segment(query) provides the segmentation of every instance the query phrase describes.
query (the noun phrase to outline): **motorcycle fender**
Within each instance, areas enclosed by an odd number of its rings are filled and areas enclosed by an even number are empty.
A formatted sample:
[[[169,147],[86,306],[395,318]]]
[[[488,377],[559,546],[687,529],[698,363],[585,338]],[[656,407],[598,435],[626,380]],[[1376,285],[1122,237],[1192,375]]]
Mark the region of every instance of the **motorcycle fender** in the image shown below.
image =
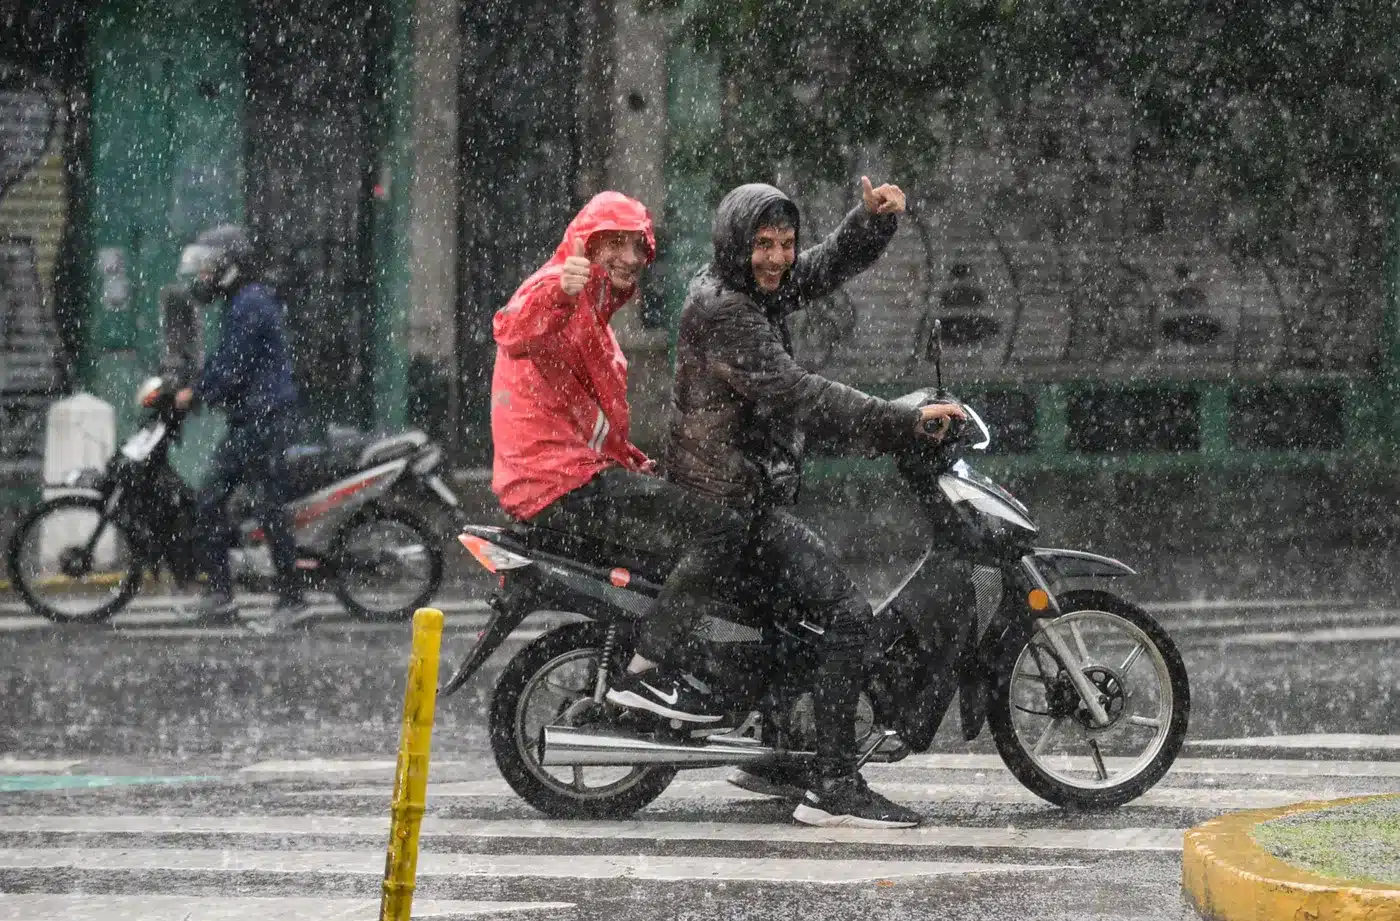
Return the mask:
[[[1032,553],[1036,565],[1056,595],[1069,591],[1092,587],[1101,587],[1101,580],[1137,575],[1137,571],[1117,560],[1089,552],[1052,548],[1033,548]]]
[[[442,699],[450,696],[466,684],[504,641],[523,621],[530,612],[530,607],[525,605],[505,605],[494,595],[490,602],[494,613],[479,638],[454,675],[438,692]]]

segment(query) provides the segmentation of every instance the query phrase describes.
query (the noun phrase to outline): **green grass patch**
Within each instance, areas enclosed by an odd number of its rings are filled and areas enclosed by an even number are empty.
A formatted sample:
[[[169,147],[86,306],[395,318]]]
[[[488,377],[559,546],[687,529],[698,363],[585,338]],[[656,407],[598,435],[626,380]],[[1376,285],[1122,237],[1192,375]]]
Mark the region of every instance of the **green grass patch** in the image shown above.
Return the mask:
[[[1295,815],[1261,824],[1252,832],[1256,842],[1276,857],[1291,865],[1330,877],[1389,886],[1400,886],[1400,796]]]

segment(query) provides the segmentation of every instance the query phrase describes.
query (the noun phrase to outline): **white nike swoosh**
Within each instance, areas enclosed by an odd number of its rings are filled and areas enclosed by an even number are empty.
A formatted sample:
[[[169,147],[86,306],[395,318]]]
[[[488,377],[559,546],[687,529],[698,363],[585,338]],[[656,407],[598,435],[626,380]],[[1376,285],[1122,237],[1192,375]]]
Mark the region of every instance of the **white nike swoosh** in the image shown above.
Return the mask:
[[[643,686],[650,690],[661,700],[669,705],[676,705],[679,695],[678,690],[673,689],[669,695],[663,693],[658,689],[651,685],[645,682],[640,682]]]

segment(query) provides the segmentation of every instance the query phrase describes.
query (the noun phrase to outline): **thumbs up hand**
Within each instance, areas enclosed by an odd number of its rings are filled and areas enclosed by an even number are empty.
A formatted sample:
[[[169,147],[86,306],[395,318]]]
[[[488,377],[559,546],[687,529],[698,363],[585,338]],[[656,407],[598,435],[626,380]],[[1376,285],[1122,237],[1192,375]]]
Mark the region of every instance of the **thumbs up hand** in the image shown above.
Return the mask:
[[[579,239],[575,244],[573,254],[567,257],[563,265],[560,280],[560,287],[567,296],[576,296],[586,286],[591,274],[591,262],[584,256],[585,246],[583,239]]]
[[[884,184],[874,188],[868,176],[861,176],[861,187],[862,195],[865,206],[870,213],[875,214],[899,213],[904,211],[906,203],[905,195],[899,187],[891,184]]]

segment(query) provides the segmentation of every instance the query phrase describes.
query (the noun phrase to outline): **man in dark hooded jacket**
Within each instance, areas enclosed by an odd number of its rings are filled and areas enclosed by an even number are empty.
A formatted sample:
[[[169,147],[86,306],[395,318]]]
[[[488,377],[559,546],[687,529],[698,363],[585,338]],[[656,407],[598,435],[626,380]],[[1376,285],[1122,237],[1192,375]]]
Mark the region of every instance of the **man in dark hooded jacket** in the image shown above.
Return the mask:
[[[949,405],[911,409],[863,393],[805,370],[794,360],[787,317],[813,299],[827,296],[875,262],[894,234],[905,196],[895,185],[874,186],[862,176],[862,201],[823,242],[797,254],[799,215],[794,203],[778,189],[764,184],[746,184],[731,191],[718,206],[713,228],[714,260],[692,279],[682,313],[678,337],[667,477],[744,512],[750,522],[746,553],[763,590],[792,600],[822,633],[825,654],[814,691],[817,759],[814,774],[755,769],[737,773],[732,781],[748,789],[801,797],[793,817],[806,824],[904,828],[919,824],[921,816],[871,791],[855,767],[854,726],[870,605],[828,546],[814,532],[783,508],[796,500],[805,433],[821,437],[824,443],[864,451],[892,452],[920,437],[941,437],[949,419],[962,413]],[[715,572],[714,584],[732,592],[730,572]],[[673,635],[680,637],[688,625],[674,624]]]

